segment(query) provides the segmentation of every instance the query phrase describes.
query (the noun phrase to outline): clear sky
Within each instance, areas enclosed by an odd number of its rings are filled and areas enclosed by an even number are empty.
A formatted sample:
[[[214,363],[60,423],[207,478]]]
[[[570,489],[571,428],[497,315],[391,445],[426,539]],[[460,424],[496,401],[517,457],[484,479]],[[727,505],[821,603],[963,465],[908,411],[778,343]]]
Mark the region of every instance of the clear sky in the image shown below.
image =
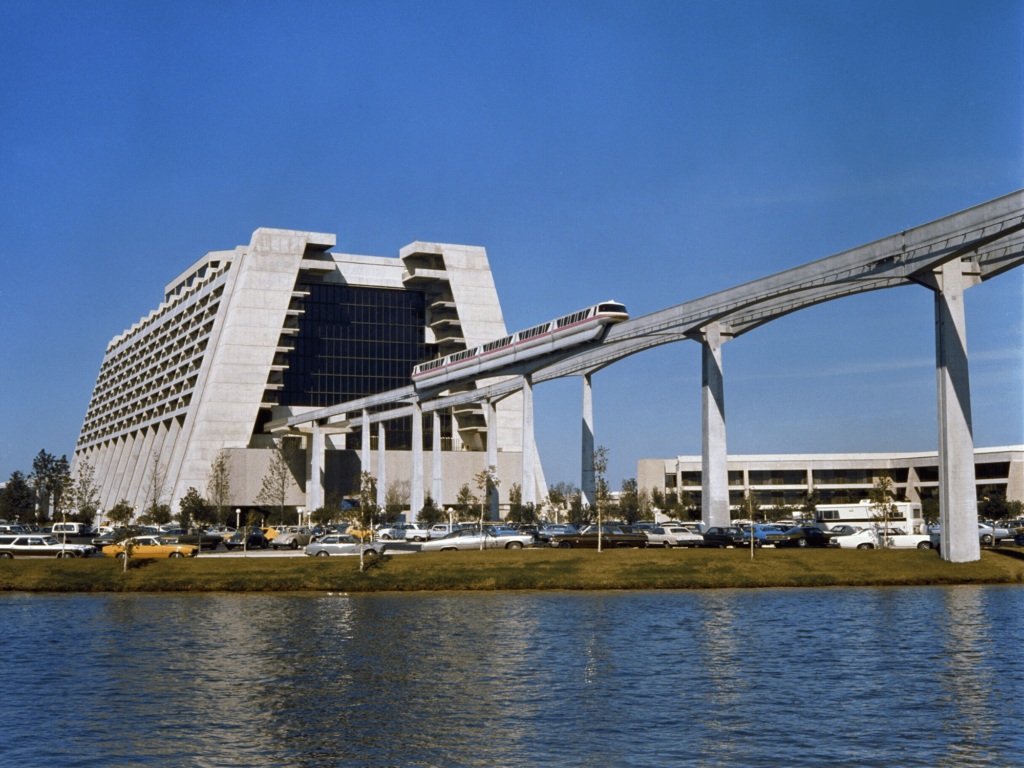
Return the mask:
[[[258,226],[336,233],[339,252],[391,256],[415,239],[486,246],[509,332],[612,298],[641,315],[854,247],[1024,188],[1024,4],[1021,0],[621,2],[16,2],[0,0],[0,247],[3,357],[0,479],[30,467],[37,451],[72,455],[107,342],[160,304],[165,284],[206,252],[247,244]],[[837,301],[780,319],[723,346],[729,453],[923,451],[937,449],[932,295],[926,289],[905,288]],[[594,376],[596,442],[609,448],[611,483],[635,476],[637,459],[700,453],[700,348],[686,341],[635,356]],[[1024,443],[1023,268],[966,292],[975,444],[984,447]],[[549,482],[579,481],[580,379],[574,378],[536,387],[537,442]]]

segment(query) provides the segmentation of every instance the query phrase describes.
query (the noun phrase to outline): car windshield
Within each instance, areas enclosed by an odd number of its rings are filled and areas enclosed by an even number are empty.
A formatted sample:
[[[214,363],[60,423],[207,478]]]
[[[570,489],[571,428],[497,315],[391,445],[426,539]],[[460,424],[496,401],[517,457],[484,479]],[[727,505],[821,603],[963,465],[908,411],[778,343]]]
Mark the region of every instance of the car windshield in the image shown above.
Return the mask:
[[[47,536],[43,538],[43,543],[50,546],[59,545],[59,542],[51,536]]]

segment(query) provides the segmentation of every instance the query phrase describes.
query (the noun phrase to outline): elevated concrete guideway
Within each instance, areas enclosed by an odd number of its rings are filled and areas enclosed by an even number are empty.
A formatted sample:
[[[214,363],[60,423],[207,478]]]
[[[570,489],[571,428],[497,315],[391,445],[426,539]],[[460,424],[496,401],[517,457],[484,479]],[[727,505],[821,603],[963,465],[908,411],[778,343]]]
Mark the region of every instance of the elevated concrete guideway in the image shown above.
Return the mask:
[[[334,418],[376,406],[406,402],[414,405],[370,416],[373,422],[410,414],[413,408],[428,412],[472,402],[495,402],[521,389],[530,394],[534,384],[567,376],[584,377],[583,478],[584,493],[589,492],[587,446],[593,447],[593,416],[587,410],[592,373],[648,348],[688,339],[701,342],[703,348],[702,401],[704,466],[702,496],[704,522],[715,526],[729,523],[721,345],[768,322],[804,308],[843,297],[892,287],[919,286],[932,290],[936,298],[936,366],[939,415],[943,557],[957,562],[977,559],[980,555],[976,532],[976,512],[963,291],[1024,263],[1024,194],[1023,190],[880,240],[764,278],[611,326],[602,339],[559,354],[488,371],[485,378],[513,377],[487,387],[443,397],[440,392],[418,393],[410,386],[269,423],[266,431],[293,430],[312,423],[329,425]],[[532,409],[524,405],[524,457],[532,450]],[[533,495],[524,470],[524,503]]]

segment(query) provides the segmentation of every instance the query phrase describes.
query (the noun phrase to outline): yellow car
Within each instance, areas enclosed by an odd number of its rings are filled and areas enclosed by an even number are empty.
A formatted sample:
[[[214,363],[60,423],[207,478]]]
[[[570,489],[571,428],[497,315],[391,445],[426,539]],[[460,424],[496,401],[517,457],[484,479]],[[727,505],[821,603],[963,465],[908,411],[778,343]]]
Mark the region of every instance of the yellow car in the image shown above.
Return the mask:
[[[131,557],[136,558],[160,558],[169,557],[173,558],[194,557],[197,553],[197,547],[191,545],[173,544],[164,542],[159,536],[140,536],[127,540],[133,542]],[[118,544],[104,546],[102,552],[105,557],[125,558],[125,542]]]
[[[376,536],[376,531],[369,529],[361,529],[359,525],[355,524],[351,524],[345,531],[345,533],[365,541],[373,541]]]

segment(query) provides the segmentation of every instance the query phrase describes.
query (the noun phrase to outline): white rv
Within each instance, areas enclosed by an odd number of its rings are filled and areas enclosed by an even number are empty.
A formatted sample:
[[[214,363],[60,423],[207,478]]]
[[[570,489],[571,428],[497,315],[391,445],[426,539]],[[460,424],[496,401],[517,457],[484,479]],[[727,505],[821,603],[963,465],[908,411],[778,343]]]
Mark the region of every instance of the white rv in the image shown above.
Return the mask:
[[[864,499],[858,504],[822,504],[815,507],[815,524],[827,530],[838,525],[846,524],[867,527],[881,524],[870,501]],[[889,524],[913,533],[927,533],[922,516],[921,504],[908,502],[894,502],[897,512],[895,519],[891,520]]]

